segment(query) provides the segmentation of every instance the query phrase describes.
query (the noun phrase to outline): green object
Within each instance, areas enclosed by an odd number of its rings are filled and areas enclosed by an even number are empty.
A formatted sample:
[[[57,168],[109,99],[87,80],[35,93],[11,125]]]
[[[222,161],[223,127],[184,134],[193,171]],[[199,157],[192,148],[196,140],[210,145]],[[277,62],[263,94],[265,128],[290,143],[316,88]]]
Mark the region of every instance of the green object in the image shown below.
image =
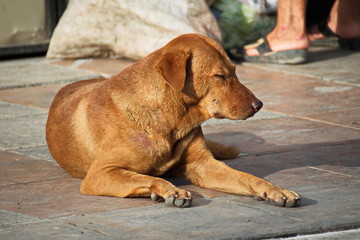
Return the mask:
[[[223,39],[222,44],[226,51],[234,48],[239,49],[245,45],[253,42],[260,38],[273,28],[276,20],[275,16],[268,15],[264,14],[259,14],[254,11],[251,7],[236,0],[216,0],[211,6],[211,8],[218,21],[219,26],[221,30]]]

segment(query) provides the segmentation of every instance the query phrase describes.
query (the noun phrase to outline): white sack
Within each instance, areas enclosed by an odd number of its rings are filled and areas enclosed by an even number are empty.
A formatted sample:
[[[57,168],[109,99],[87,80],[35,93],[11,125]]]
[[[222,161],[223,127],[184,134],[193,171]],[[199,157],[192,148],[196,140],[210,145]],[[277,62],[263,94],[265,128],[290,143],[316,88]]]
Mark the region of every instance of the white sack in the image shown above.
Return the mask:
[[[69,5],[60,20],[55,30],[51,39],[47,55],[48,58],[76,58],[99,57],[124,57],[137,60],[144,57],[153,51],[163,46],[172,39],[184,33],[201,33],[219,41],[221,40],[221,33],[216,21],[209,8],[204,0],[70,0]]]

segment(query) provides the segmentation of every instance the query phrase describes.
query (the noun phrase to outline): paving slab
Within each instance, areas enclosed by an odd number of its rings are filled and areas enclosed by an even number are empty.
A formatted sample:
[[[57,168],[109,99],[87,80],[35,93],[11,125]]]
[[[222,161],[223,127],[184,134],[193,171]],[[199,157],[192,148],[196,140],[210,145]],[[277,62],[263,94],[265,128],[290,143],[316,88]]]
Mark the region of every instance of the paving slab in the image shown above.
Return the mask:
[[[7,210],[0,209],[0,236],[5,226],[8,226],[20,224],[30,223],[42,221],[43,219],[35,217],[22,214],[10,211],[5,211]]]
[[[41,85],[48,84],[55,84],[72,82],[78,80],[92,78],[100,76],[93,72],[70,67],[65,69],[62,67],[50,64],[49,63],[50,61],[45,59],[42,57],[38,57],[36,58],[19,59],[4,61],[0,61],[0,89],[18,88],[21,87]]]
[[[21,105],[44,109],[48,110],[53,99],[56,94],[65,84],[58,85],[50,85],[42,86],[28,87],[18,88],[12,89],[0,90],[0,100]]]
[[[34,159],[45,160],[51,162],[55,162],[55,161],[52,157],[46,144],[44,145],[37,146],[35,147],[19,148],[13,149],[8,151],[15,153],[18,153],[22,155],[28,156]]]
[[[45,126],[47,117],[47,113],[41,113],[39,114],[34,114],[17,117],[8,118],[4,118],[0,119],[0,126],[4,126],[0,128],[0,136],[5,136],[0,139],[0,150],[10,150],[42,146],[46,146],[45,133]]]
[[[56,164],[30,158],[26,156],[5,151],[0,151],[0,167],[1,165],[0,174],[0,187],[13,186],[19,184],[26,187],[28,184],[54,180],[59,178],[64,179],[70,176]],[[7,200],[12,201],[16,199],[14,199],[10,198]]]
[[[27,116],[37,114],[42,114],[47,113],[47,110],[35,108],[29,108],[29,107],[16,104],[2,101],[0,101],[0,113],[1,111],[0,119],[6,119],[19,117],[23,116]]]

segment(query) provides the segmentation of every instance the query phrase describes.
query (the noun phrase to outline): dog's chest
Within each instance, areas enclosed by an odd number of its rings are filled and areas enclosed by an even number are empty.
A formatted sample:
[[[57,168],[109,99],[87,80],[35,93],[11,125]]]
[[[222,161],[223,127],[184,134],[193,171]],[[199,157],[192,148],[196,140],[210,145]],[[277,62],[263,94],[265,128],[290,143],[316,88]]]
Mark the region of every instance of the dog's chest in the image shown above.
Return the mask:
[[[135,139],[137,145],[145,155],[143,157],[149,161],[149,165],[148,174],[155,175],[162,175],[175,165],[179,163],[182,159],[181,157],[193,139],[195,135],[195,131],[194,130],[181,138],[174,140],[171,135],[165,136],[166,137],[157,134],[153,134],[141,133],[136,134]]]

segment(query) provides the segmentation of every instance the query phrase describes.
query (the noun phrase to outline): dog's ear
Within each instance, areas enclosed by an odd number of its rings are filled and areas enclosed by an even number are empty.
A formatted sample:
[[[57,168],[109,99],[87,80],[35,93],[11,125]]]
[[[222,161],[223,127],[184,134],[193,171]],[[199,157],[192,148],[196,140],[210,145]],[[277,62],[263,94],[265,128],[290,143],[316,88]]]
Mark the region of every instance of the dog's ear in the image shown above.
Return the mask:
[[[176,91],[179,92],[184,88],[186,76],[186,66],[190,55],[189,53],[181,52],[167,52],[161,56],[160,60],[157,65],[157,68],[160,73],[164,78],[169,85]]]

